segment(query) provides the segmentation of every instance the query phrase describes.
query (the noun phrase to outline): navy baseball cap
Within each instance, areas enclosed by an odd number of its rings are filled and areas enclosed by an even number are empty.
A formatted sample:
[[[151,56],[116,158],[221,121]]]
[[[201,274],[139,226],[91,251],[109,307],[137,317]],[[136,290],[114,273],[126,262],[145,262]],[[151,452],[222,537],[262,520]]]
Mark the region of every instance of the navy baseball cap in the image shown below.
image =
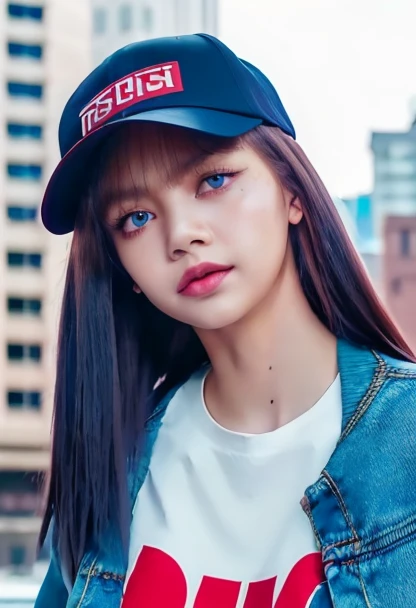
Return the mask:
[[[145,121],[173,125],[216,136],[233,137],[241,135],[262,124],[277,127],[295,139],[295,131],[274,87],[262,72],[248,62],[241,60],[225,45],[216,38],[205,33],[154,39],[131,44],[115,52],[93,71],[78,87],[65,106],[59,126],[59,140],[61,160],[50,179],[42,202],[41,215],[44,226],[53,234],[66,234],[73,230],[81,196],[88,182],[88,166],[93,154],[118,125],[130,121]]]

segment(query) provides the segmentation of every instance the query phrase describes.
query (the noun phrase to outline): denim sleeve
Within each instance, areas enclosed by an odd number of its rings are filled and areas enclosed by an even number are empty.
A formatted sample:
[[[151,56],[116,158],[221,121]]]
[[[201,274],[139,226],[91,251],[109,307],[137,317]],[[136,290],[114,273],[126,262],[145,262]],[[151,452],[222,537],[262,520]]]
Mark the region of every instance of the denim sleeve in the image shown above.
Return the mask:
[[[46,575],[36,600],[34,608],[64,608],[67,606],[68,596],[68,591],[65,585],[56,553],[52,549],[51,561]]]

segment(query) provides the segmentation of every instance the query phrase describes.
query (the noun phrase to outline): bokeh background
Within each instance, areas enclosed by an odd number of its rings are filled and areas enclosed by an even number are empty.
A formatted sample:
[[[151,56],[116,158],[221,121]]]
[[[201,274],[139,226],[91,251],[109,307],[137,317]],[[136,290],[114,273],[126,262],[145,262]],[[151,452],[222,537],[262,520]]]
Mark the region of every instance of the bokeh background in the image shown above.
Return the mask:
[[[274,83],[296,127],[298,140],[323,178],[378,291],[416,351],[416,79],[414,64],[416,53],[416,2],[410,0],[267,0],[53,0],[0,0],[0,606],[8,606],[13,596],[23,606],[31,606],[48,561],[47,546],[37,559],[36,550],[41,508],[40,481],[48,469],[58,313],[70,237],[49,236],[39,221],[38,210],[45,184],[59,158],[57,132],[60,113],[70,94],[87,73],[115,49],[139,39],[204,31],[220,36],[238,55],[258,65]]]

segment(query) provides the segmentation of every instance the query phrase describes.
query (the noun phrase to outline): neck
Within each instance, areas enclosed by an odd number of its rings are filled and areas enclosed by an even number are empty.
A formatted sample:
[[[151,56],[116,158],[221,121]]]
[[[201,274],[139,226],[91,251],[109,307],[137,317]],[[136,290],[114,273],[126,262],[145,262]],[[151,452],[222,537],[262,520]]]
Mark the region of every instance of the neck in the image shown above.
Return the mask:
[[[316,403],[335,379],[337,371],[336,339],[313,313],[302,290],[297,276],[294,272],[290,278],[286,277],[257,309],[237,323],[219,330],[198,330],[198,334],[209,356],[212,367],[205,384],[205,399],[210,413],[222,426],[239,432],[260,433],[271,431],[302,415]]]

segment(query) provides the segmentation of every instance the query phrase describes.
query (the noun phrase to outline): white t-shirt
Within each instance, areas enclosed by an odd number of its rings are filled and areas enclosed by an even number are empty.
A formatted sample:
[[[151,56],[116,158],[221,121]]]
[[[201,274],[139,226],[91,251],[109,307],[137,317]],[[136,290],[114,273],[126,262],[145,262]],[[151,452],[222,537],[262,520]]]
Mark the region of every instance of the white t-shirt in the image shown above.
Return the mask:
[[[133,516],[128,570],[122,607],[128,608],[308,608],[316,592],[327,593],[321,562],[310,524],[300,505],[305,489],[317,480],[334,450],[341,432],[342,407],[339,375],[319,401],[306,413],[275,431],[258,435],[247,435],[226,430],[214,421],[204,404],[203,386],[207,368],[196,373],[178,391],[169,405],[155,444],[148,474],[137,498]]]

